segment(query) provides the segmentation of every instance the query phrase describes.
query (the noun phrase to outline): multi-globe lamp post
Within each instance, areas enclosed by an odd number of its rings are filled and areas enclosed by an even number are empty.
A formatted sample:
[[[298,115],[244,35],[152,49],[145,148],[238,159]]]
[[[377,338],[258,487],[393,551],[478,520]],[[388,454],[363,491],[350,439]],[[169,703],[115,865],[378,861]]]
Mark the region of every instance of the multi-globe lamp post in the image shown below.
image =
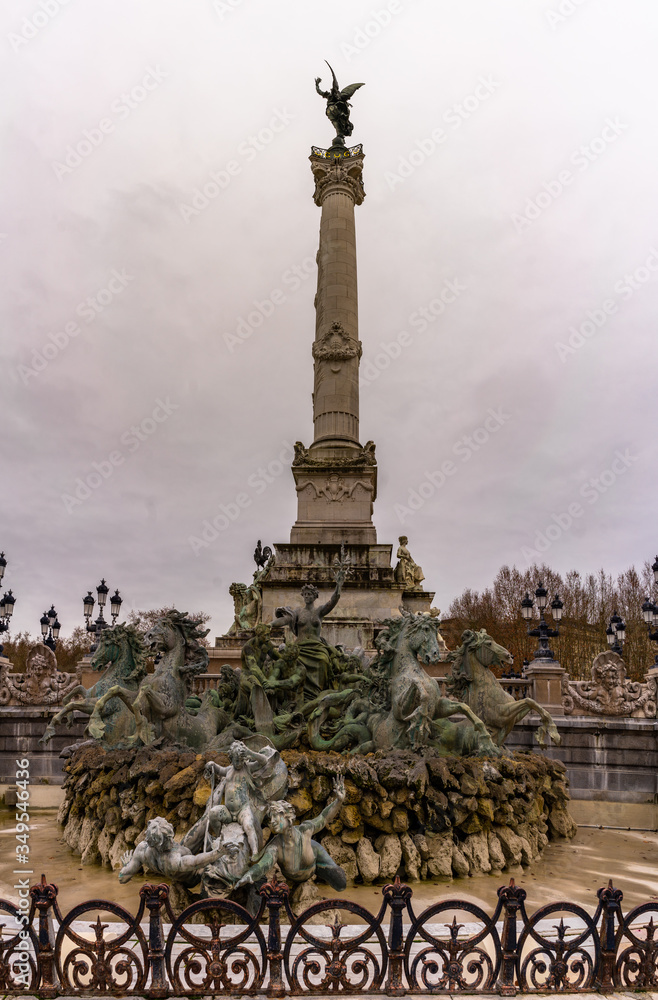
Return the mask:
[[[642,607],[643,618],[647,628],[649,641],[658,643],[658,603],[652,602],[648,596]],[[658,554],[652,566],[654,581],[654,585],[658,588]],[[656,652],[654,666],[658,668],[658,654]]]
[[[52,604],[50,610],[44,614],[40,620],[40,625],[43,644],[47,646],[55,653],[61,627],[58,616]]]
[[[564,605],[557,593],[550,606],[553,619],[558,627],[552,628],[547,624],[544,615],[548,602],[548,592],[541,581],[535,592],[535,597],[540,618],[538,627],[530,629],[529,625],[533,618],[534,612],[534,601],[527,592],[521,603],[521,612],[526,623],[528,636],[539,638],[538,647],[534,654],[534,659],[553,661],[555,656],[549,646],[549,639],[559,637],[559,623],[561,622]]]
[[[621,656],[626,636],[626,624],[616,610],[610,618],[608,626],[606,629],[606,639],[611,651]]]
[[[99,614],[95,621],[91,621],[95,603],[91,590],[83,599],[83,611],[85,619],[87,632],[93,635],[95,640],[91,651],[95,651],[100,634],[104,629],[114,626],[120,614],[122,600],[117,589],[110,599],[110,612],[112,619],[111,623],[106,621],[103,614],[103,610],[106,606],[109,590],[103,578],[96,589]]]
[[[11,618],[13,614],[15,599],[10,589],[4,595],[0,601],[0,638],[4,632],[9,630]],[[4,552],[0,552],[0,583],[2,582],[7,564]],[[3,648],[0,642],[0,656],[2,653]]]

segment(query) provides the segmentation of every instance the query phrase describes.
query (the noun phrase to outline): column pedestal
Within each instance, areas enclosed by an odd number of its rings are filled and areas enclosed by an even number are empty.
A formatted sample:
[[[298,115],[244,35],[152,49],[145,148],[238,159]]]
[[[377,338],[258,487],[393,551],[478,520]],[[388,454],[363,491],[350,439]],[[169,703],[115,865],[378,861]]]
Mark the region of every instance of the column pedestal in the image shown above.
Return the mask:
[[[562,678],[565,672],[558,661],[535,659],[525,669],[525,677],[532,682],[532,697],[552,715],[563,715],[561,686]]]

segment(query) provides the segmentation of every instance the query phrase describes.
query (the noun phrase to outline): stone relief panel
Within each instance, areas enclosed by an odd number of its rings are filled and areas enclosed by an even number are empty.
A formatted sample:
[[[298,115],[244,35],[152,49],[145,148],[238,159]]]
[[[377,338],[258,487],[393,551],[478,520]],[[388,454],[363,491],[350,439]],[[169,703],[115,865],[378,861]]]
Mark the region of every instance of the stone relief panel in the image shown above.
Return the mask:
[[[608,650],[599,654],[593,661],[590,681],[572,681],[566,673],[562,679],[562,701],[565,714],[570,715],[646,718],[656,718],[656,694],[657,678],[649,678],[645,683],[628,680],[623,660],[617,653]]]
[[[10,673],[4,665],[0,665],[0,705],[6,706],[33,705],[37,706],[60,704],[65,696],[80,684],[81,678],[79,667],[75,674],[59,671],[55,655],[50,648],[42,644],[33,646],[28,654],[26,668],[23,673]]]
[[[335,321],[325,333],[313,343],[312,352],[314,359],[332,362],[339,362],[349,360],[356,357],[360,359],[362,355],[362,342],[349,336],[340,322]]]
[[[328,477],[322,486],[311,480],[297,484],[297,491],[301,497],[312,499],[322,498],[332,502],[336,502],[348,500],[360,500],[373,497],[373,484],[359,480],[347,485],[342,477],[337,474],[333,474]]]

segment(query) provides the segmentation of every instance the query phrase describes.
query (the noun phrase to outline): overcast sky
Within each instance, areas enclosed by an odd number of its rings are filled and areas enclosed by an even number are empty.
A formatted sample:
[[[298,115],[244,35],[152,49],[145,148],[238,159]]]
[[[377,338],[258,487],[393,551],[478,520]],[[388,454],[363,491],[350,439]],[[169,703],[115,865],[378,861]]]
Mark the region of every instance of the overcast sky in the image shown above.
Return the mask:
[[[354,142],[364,143],[366,201],[356,210],[362,359],[361,438],[377,442],[379,492],[374,517],[381,543],[405,533],[442,610],[467,586],[481,590],[505,562],[524,568],[538,557],[559,570],[617,572],[656,554],[658,236],[657,7],[654,0],[332,0],[3,0],[2,9],[3,174],[0,243],[2,282],[1,545],[9,562],[4,582],[17,597],[13,627],[37,631],[40,614],[54,601],[65,633],[82,621],[81,597],[104,576],[130,609],[169,605],[211,613],[212,636],[224,633],[232,619],[231,581],[250,581],[254,543],[287,542],[296,511],[290,445],[310,441],[315,268],[319,221],[308,158],[311,144],[330,145],[332,131],[313,83],[332,62],[341,85],[366,81],[353,99]],[[231,507],[239,493],[250,502],[214,540],[199,544],[205,523]]]

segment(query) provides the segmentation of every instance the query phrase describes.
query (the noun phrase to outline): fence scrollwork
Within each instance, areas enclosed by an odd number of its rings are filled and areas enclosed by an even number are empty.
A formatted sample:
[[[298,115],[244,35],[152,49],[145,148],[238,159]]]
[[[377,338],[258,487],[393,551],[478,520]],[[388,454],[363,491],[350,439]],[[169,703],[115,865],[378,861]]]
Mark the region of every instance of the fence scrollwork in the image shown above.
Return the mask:
[[[272,998],[333,993],[389,996],[460,993],[515,995],[518,991],[541,993],[658,989],[658,902],[645,902],[623,916],[622,893],[611,884],[598,890],[598,905],[593,916],[575,902],[550,902],[529,915],[525,909],[526,891],[512,881],[498,890],[498,903],[492,915],[473,902],[456,898],[441,899],[416,915],[412,906],[413,890],[398,879],[382,888],[382,902],[377,914],[350,900],[336,898],[317,901],[297,916],[290,905],[288,885],[274,878],[260,888],[251,910],[225,898],[198,899],[179,914],[173,913],[167,884],[142,885],[136,915],[115,902],[97,899],[78,904],[63,916],[56,887],[42,878],[19,903],[0,900],[0,991],[18,996],[38,993],[40,997],[134,995],[163,1000],[179,997],[265,995]]]

